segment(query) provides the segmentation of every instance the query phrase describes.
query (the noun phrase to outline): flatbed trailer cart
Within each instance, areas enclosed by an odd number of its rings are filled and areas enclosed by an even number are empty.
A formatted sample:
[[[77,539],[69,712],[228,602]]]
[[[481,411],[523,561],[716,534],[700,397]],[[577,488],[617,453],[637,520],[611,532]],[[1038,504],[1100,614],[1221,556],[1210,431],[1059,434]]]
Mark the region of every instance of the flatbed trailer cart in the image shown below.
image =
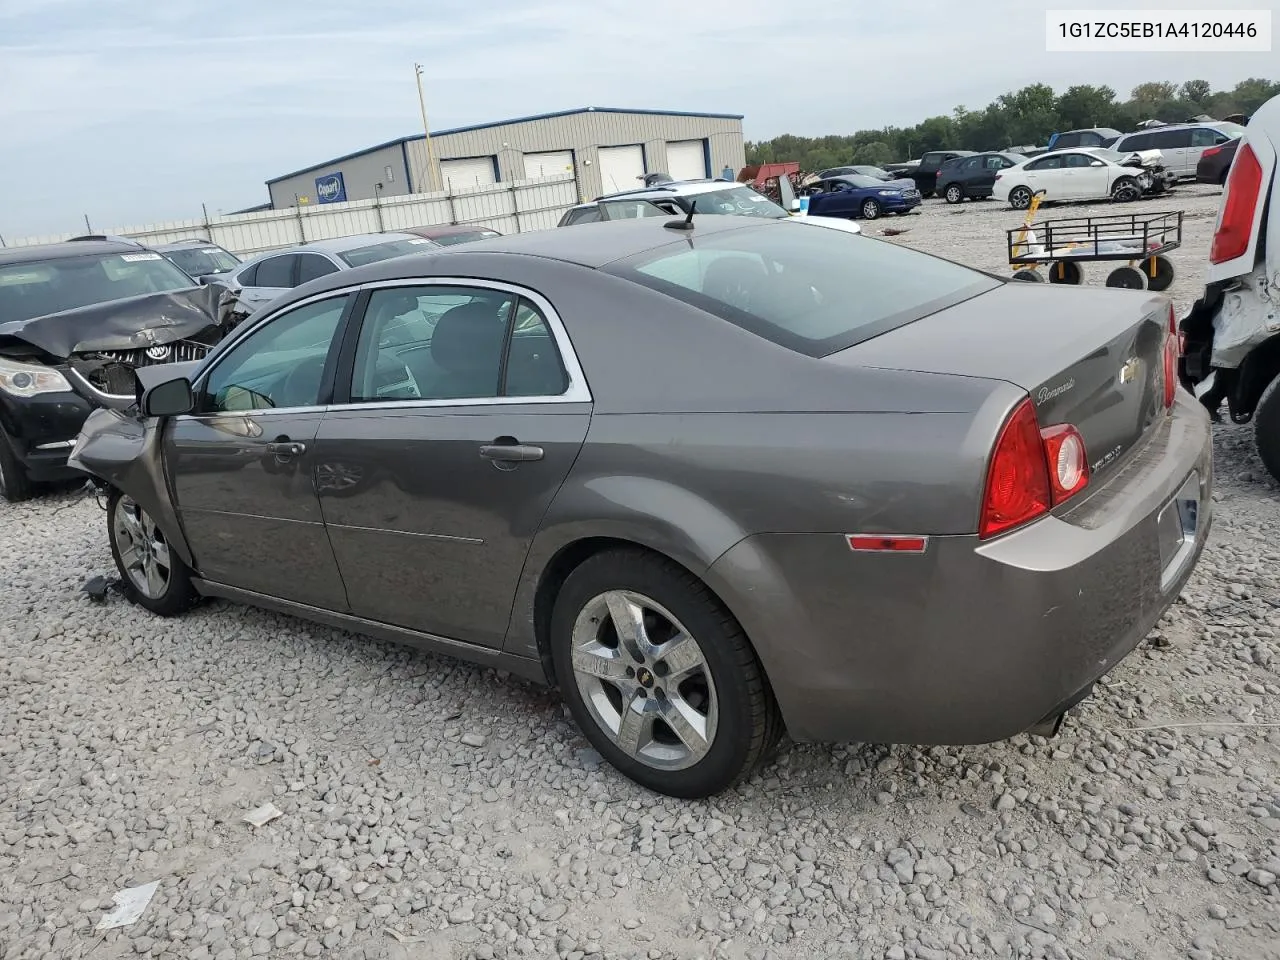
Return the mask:
[[[1122,262],[1107,275],[1106,286],[1133,289],[1166,290],[1174,281],[1174,266],[1165,254],[1181,245],[1183,212],[1179,211],[1121,214],[1033,221],[1042,194],[1036,193],[1028,210],[1023,226],[1007,231],[1008,262],[1014,270],[1013,279],[1043,282],[1039,267],[1045,266],[1049,282],[1076,285],[1083,283],[1085,262]]]

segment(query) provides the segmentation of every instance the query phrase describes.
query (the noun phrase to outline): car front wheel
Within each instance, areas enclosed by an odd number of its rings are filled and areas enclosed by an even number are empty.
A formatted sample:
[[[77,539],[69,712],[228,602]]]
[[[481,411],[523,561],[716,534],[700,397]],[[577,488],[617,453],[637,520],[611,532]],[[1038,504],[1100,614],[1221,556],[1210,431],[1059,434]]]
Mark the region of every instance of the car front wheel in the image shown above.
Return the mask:
[[[191,582],[189,567],[171,550],[163,534],[150,515],[131,498],[117,490],[113,490],[108,499],[107,510],[110,545],[126,596],[132,601],[152,612],[164,616],[175,616],[191,608],[199,598]]]
[[[740,625],[700,580],[669,560],[639,550],[610,550],[588,558],[568,576],[556,600],[551,625],[551,646],[557,681],[573,715],[591,744],[622,773],[651,790],[679,798],[703,798],[719,792],[749,775],[769,753],[781,735],[781,719],[762,669]]]
[[[1277,375],[1264,391],[1254,412],[1255,443],[1261,460],[1273,479],[1280,483],[1280,375]]]

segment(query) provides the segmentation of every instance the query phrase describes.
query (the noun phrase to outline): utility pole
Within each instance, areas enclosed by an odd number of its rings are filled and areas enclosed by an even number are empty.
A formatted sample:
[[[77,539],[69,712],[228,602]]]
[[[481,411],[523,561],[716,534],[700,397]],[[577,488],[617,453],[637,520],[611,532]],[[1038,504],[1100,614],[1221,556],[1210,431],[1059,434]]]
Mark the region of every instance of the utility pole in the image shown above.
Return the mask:
[[[425,144],[427,156],[427,178],[428,192],[434,192],[442,188],[439,168],[435,158],[425,104],[422,79],[424,68],[421,64],[415,62],[415,73],[425,138]]]

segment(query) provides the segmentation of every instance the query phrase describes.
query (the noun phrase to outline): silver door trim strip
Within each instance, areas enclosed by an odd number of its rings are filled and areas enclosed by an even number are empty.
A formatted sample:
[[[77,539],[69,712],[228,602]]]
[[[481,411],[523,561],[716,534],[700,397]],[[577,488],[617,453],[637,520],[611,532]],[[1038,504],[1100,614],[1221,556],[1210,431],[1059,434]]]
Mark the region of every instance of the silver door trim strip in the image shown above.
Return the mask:
[[[313,521],[284,517],[272,517],[227,510],[219,510],[208,508],[187,506],[181,508],[181,513],[196,513],[252,519],[273,522],[282,522],[318,526],[324,526],[324,521]]]
[[[482,545],[485,541],[479,538],[455,536],[435,533],[429,533],[343,524],[328,522],[327,527],[336,529],[383,534],[391,534],[404,536],[443,540],[478,545]]]

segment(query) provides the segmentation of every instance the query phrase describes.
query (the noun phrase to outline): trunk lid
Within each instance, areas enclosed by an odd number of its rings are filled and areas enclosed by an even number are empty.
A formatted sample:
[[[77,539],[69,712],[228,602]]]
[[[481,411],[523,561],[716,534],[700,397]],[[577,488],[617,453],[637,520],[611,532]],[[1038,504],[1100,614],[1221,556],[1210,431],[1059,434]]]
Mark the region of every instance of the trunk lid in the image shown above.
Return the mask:
[[[1010,282],[997,289],[864,342],[827,358],[842,364],[964,376],[1009,382],[1027,391],[1034,403],[1040,427],[1063,423],[1072,424],[1082,434],[1091,468],[1096,474],[1121,463],[1163,415],[1163,347],[1168,327],[1170,304],[1166,298],[1146,293]]]

